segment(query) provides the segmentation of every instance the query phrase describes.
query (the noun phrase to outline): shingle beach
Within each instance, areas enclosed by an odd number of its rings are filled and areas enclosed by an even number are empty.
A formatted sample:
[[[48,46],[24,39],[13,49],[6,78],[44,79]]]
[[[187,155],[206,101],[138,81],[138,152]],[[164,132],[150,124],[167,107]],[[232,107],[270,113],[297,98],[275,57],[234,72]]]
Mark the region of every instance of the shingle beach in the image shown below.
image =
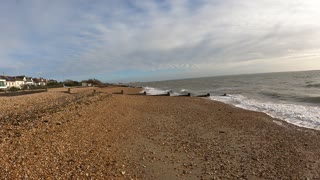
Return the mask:
[[[315,130],[297,127],[280,120],[272,118],[266,114],[244,110],[218,102],[203,98],[191,97],[166,97],[127,95],[139,93],[142,89],[134,88],[116,87],[112,88],[73,88],[70,95],[66,89],[51,89],[47,92],[27,95],[8,97],[0,97],[0,179],[76,179],[227,179],[320,179],[320,132]],[[125,94],[111,94],[123,90]]]

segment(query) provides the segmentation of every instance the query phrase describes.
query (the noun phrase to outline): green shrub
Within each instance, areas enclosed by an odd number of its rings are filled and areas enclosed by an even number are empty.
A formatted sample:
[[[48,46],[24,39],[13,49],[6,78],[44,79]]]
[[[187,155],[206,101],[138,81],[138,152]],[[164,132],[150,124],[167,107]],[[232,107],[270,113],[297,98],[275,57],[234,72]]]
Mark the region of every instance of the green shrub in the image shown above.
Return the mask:
[[[63,87],[63,84],[59,82],[55,81],[50,81],[47,83],[47,87],[50,88],[54,88]]]
[[[21,89],[16,87],[11,87],[9,90],[9,91],[14,92],[19,91]]]
[[[100,80],[96,79],[89,79],[88,78],[87,83],[91,83],[92,85],[99,86],[103,85],[103,84]]]
[[[66,80],[62,83],[66,86],[81,86],[81,83],[77,81],[70,80]]]
[[[33,90],[42,89],[46,89],[47,87],[46,86],[42,86],[30,85],[23,85],[22,88],[24,90]]]

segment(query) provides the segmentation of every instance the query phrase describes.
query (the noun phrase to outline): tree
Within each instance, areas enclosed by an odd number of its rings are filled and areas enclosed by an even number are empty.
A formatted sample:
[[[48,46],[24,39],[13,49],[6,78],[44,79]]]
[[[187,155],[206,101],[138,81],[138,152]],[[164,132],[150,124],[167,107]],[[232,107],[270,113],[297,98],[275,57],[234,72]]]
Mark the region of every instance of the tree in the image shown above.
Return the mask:
[[[99,80],[97,79],[89,79],[83,82],[85,82],[90,83],[95,86],[100,86],[104,84]]]
[[[64,85],[62,83],[55,80],[48,80],[47,83],[47,87],[50,88],[62,87]]]
[[[79,86],[82,84],[80,82],[71,80],[66,80],[62,83],[66,86]]]

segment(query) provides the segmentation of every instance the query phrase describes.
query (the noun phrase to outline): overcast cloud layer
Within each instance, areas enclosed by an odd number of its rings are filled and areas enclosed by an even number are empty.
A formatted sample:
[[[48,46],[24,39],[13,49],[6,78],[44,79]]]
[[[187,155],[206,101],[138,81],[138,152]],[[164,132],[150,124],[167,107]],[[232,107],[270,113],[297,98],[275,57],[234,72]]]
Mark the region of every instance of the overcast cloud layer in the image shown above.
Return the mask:
[[[103,1],[71,0],[50,1],[42,0],[3,0],[0,7],[0,71],[10,75],[23,74],[33,76],[42,76],[61,80],[69,78],[79,80],[89,78],[97,78],[107,81],[131,81],[154,80],[245,73],[320,69],[320,1],[316,0],[217,0],[169,0],[165,1],[139,0],[107,0]]]

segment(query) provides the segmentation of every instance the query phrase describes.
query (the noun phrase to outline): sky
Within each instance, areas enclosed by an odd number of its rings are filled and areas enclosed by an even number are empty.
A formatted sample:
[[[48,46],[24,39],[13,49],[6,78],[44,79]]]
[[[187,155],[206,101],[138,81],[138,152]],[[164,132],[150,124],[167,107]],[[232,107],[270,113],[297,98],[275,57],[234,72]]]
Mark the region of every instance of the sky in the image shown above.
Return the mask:
[[[77,80],[96,78],[106,82],[116,82],[149,81],[223,75],[287,71],[320,70],[320,1],[316,0],[180,0],[42,0],[0,0],[0,73],[7,75],[24,75],[36,77],[43,77],[60,80],[70,79]]]

